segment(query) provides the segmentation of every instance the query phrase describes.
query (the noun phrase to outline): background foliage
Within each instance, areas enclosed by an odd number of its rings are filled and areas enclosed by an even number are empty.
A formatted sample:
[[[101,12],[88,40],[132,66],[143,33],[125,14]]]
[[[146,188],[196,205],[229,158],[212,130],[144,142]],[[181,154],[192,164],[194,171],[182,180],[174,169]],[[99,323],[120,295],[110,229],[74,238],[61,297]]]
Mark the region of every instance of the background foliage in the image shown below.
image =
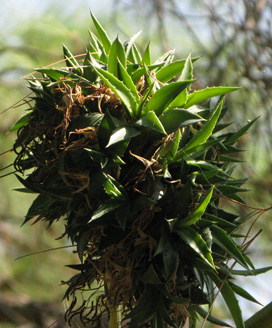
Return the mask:
[[[192,48],[194,56],[202,55],[205,57],[196,65],[195,72],[203,88],[208,85],[242,85],[246,88],[237,97],[234,92],[231,107],[237,109],[231,115],[238,126],[247,120],[262,115],[255,127],[255,131],[242,140],[248,151],[243,168],[251,178],[247,186],[252,192],[248,203],[262,207],[268,206],[271,192],[271,154],[269,150],[271,146],[271,60],[271,27],[270,23],[272,6],[271,1],[190,1],[165,1],[159,0],[146,2],[140,1],[101,1],[101,8],[97,7],[93,9],[96,15],[113,36],[119,31],[123,39],[143,28],[146,36],[154,42],[158,48],[169,49],[177,45],[177,52],[180,57],[185,57]],[[8,190],[17,186],[17,182],[12,176],[1,180],[1,222],[0,227],[1,285],[0,314],[3,319],[6,314],[16,320],[15,324],[6,327],[17,327],[30,321],[21,317],[23,305],[36,306],[37,313],[41,313],[45,302],[58,304],[63,291],[54,288],[59,282],[59,277],[70,277],[67,267],[61,272],[55,269],[62,259],[71,255],[69,250],[59,250],[52,253],[43,253],[14,262],[14,258],[35,250],[42,250],[57,246],[51,235],[58,236],[60,231],[48,230],[40,226],[28,227],[18,230],[31,199]],[[5,15],[1,18],[0,77],[1,109],[3,110],[28,93],[19,77],[29,73],[33,67],[45,66],[62,58],[56,55],[61,49],[61,44],[65,43],[73,53],[83,53],[88,32],[86,27],[90,25],[89,8],[94,6],[93,1],[78,1],[76,6],[66,6],[63,0],[55,4],[50,0],[38,10],[35,1],[24,8],[17,3],[18,7],[12,5],[11,0],[4,10]],[[23,108],[10,110],[1,116],[1,152],[10,148],[14,135],[6,133],[15,118],[22,114]],[[269,253],[268,235],[272,232],[267,216],[262,218],[261,225],[264,231],[254,247],[254,255],[263,259],[268,266],[269,259],[265,260],[265,255]],[[45,328],[57,317],[55,310],[58,306],[54,306],[46,312],[47,320],[36,319],[45,322]],[[11,154],[7,153],[1,157],[1,168],[12,162]],[[17,318],[12,311],[16,305]],[[4,304],[12,305],[8,309],[4,309]],[[264,294],[263,302],[270,301]],[[59,305],[60,317],[63,310]],[[126,26],[126,32],[120,27]],[[256,311],[255,307],[248,315]],[[67,257],[62,263],[67,263]],[[35,324],[41,327],[41,323]]]

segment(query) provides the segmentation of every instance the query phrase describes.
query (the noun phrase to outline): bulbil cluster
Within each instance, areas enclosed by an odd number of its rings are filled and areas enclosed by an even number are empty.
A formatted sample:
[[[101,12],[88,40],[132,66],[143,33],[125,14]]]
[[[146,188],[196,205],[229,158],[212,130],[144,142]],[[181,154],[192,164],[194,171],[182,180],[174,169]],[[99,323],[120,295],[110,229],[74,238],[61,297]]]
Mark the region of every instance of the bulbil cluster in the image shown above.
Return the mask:
[[[121,313],[124,320],[130,327],[177,327],[189,317],[193,323],[198,315],[207,316],[201,304],[213,304],[216,287],[220,289],[238,327],[244,327],[235,293],[240,291],[233,282],[228,263],[231,258],[244,267],[244,272],[250,272],[251,263],[243,251],[244,244],[238,246],[236,231],[244,220],[238,214],[228,213],[219,207],[221,197],[243,204],[243,200],[239,194],[246,179],[236,179],[232,177],[233,168],[231,164],[237,160],[233,155],[241,151],[234,145],[253,123],[249,123],[237,132],[221,133],[229,124],[220,123],[227,109],[223,104],[225,94],[239,89],[232,87],[213,87],[191,92],[191,85],[194,81],[192,63],[198,59],[190,56],[183,60],[174,60],[174,51],[169,51],[152,64],[149,44],[142,56],[135,44],[135,36],[123,46],[118,37],[112,42],[96,18],[92,16],[99,38],[90,32],[91,41],[84,58],[77,60],[64,45],[65,68],[40,68],[36,70],[43,77],[27,79],[33,94],[29,100],[30,107],[25,116],[15,124],[13,130],[18,130],[14,150],[17,156],[14,164],[18,178],[28,192],[38,193],[26,216],[25,222],[44,220],[50,225],[57,221],[64,222],[64,234],[76,246],[80,264],[70,266],[79,272],[68,281],[65,297],[72,300],[66,314],[68,321],[78,314],[83,322],[91,321],[98,326],[102,319],[109,316],[110,328],[115,317]],[[208,320],[220,325],[228,325],[209,315]],[[217,97],[216,103],[209,100],[213,97]]]

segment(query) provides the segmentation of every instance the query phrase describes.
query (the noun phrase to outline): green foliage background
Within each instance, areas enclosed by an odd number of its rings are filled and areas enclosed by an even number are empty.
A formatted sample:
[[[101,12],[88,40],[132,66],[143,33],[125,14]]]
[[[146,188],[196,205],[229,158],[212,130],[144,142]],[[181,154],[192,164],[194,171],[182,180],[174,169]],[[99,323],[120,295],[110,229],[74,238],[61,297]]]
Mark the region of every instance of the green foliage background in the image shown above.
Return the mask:
[[[31,72],[33,67],[45,66],[62,59],[60,52],[64,42],[74,54],[83,53],[88,39],[88,28],[91,23],[89,12],[90,7],[112,36],[119,32],[123,39],[143,29],[145,37],[155,43],[158,49],[177,46],[177,54],[185,57],[191,49],[194,56],[203,55],[208,57],[204,67],[196,66],[195,70],[202,87],[212,84],[245,84],[245,89],[231,98],[232,108],[241,108],[240,112],[232,113],[236,126],[261,114],[263,115],[255,126],[255,131],[245,137],[241,146],[248,150],[243,168],[251,178],[247,187],[252,190],[247,201],[251,206],[268,207],[271,195],[271,156],[265,147],[269,147],[267,121],[271,120],[271,113],[266,110],[267,104],[263,103],[260,91],[265,86],[260,81],[254,85],[246,76],[241,64],[238,68],[233,61],[222,67],[208,72],[208,62],[216,44],[207,42],[210,37],[207,31],[205,43],[206,54],[201,44],[184,27],[166,16],[162,26],[157,19],[156,12],[150,7],[144,9],[140,1],[135,1],[133,5],[123,5],[121,1],[100,1],[100,6],[94,8],[94,1],[81,0],[75,5],[67,6],[65,1],[49,1],[38,11],[38,1],[26,5],[12,6],[12,1],[4,6],[4,14],[1,19],[0,56],[0,80],[1,112],[28,94],[24,81],[19,78]],[[37,313],[41,312],[46,303],[51,304],[53,309],[47,311],[46,318],[41,319],[45,328],[62,315],[63,310],[60,302],[63,292],[62,287],[56,288],[61,280],[69,279],[71,272],[63,266],[74,259],[69,248],[40,254],[14,261],[18,257],[34,251],[40,251],[60,246],[60,242],[53,240],[62,233],[54,227],[49,229],[40,225],[19,227],[32,200],[31,196],[9,191],[19,185],[14,176],[9,176],[0,181],[0,287],[1,291],[0,306],[0,319],[2,315],[1,303],[9,304],[13,307],[37,302]],[[9,150],[16,135],[6,133],[15,121],[23,113],[24,107],[11,109],[1,115],[0,125],[1,133],[0,142],[1,152]],[[251,250],[255,252],[256,258],[261,257],[265,264],[269,266],[269,236],[272,229],[268,215],[262,217],[260,225],[253,228],[257,231],[261,226],[264,232]],[[0,157],[1,169],[10,164],[13,160],[11,152]],[[230,43],[218,56],[224,62],[228,52],[232,52]],[[14,324],[3,324],[3,327],[17,327],[24,322],[19,315]],[[194,7],[199,1],[184,1],[185,9]],[[193,23],[196,35],[200,24]],[[219,309],[223,319],[226,315],[223,309]],[[149,11],[152,19],[148,20],[145,15]],[[258,297],[258,288],[252,296]],[[259,308],[253,308],[249,316]],[[241,55],[245,45],[241,44]],[[168,1],[158,1],[158,3],[168,3]],[[146,40],[141,38],[144,46]],[[29,323],[30,328],[36,325]],[[192,23],[197,21],[192,17]],[[243,79],[238,77],[244,74]],[[59,327],[63,327],[60,321]],[[258,287],[254,285],[253,290]]]

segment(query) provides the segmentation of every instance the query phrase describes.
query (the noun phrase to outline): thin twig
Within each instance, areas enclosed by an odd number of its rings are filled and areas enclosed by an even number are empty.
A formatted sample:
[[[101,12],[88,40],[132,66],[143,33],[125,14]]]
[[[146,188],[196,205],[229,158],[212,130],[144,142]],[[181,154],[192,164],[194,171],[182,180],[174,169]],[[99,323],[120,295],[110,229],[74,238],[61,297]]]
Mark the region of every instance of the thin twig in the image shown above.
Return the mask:
[[[49,249],[37,252],[27,254],[19,257],[14,260],[16,261],[23,258],[30,256],[39,254],[44,253],[51,251],[62,249],[74,247],[76,247],[76,245],[67,245],[69,246],[65,246],[54,248]]]

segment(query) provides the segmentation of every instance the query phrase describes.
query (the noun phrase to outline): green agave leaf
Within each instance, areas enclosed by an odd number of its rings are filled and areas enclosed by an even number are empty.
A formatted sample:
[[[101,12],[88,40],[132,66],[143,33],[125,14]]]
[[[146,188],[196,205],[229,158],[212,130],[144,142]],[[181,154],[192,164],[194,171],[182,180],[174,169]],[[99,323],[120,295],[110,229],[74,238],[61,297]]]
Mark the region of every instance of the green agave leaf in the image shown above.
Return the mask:
[[[223,283],[221,279],[219,278],[215,272],[207,272],[207,273],[211,278],[220,290],[221,293],[224,299],[226,304],[228,307],[233,318],[237,328],[245,328],[241,310],[239,306],[239,302],[238,302],[234,292],[226,281]]]
[[[183,69],[185,64],[185,60],[177,60],[163,67],[157,71],[156,76],[157,80],[162,81],[160,82],[165,83],[167,82],[182,72]]]
[[[18,120],[16,122],[11,128],[9,131],[10,132],[11,132],[15,131],[24,126],[27,125],[27,124],[31,118],[31,114],[33,113],[33,110],[30,110]]]
[[[253,269],[254,271],[255,267],[248,255],[244,254],[244,257],[246,261],[251,268],[252,269]]]
[[[209,313],[208,318],[207,315],[208,313],[208,312],[200,306],[199,305],[196,309],[196,311],[202,318],[206,318],[207,317],[207,320],[208,321],[219,326],[228,327],[232,327],[232,326],[218,319],[210,314]]]
[[[150,41],[147,46],[143,55],[142,61],[147,65],[151,65],[151,61],[150,46]]]
[[[94,34],[90,31],[89,30],[91,41],[93,42],[94,46],[89,49],[94,52],[92,56],[95,60],[100,61],[106,65],[107,65],[107,56],[104,48],[102,44]]]
[[[268,266],[270,267],[259,268],[261,269],[244,270],[232,270],[232,274],[234,275],[247,276],[253,276],[268,272],[268,271],[272,270],[272,266]]]
[[[103,118],[99,126],[98,133],[99,140],[102,147],[106,147],[106,146],[108,143],[113,131],[118,128],[118,126],[113,119],[108,110],[107,110],[103,117]]]
[[[191,52],[186,59],[185,62],[181,75],[179,79],[180,80],[189,80],[193,79],[193,67],[192,65]],[[190,91],[189,89],[188,91]]]
[[[136,61],[138,64],[142,63],[142,58],[140,53],[135,43],[132,45],[132,49],[135,59],[136,57]]]
[[[245,290],[241,287],[237,285],[230,281],[229,280],[229,284],[233,291],[238,295],[252,302],[256,303],[260,305],[263,305],[259,302]]]
[[[200,121],[205,121],[202,117],[197,114],[193,113],[188,110],[186,110],[178,108],[174,108],[166,111],[160,116],[160,119],[167,133],[170,133],[175,131],[180,127],[186,126]]]
[[[71,76],[71,72],[67,71],[69,70],[64,70],[48,68],[35,68],[34,70],[40,73],[45,74],[52,80],[57,81],[61,80],[59,79],[67,76]]]
[[[124,162],[122,158],[116,154],[112,153],[114,154],[111,154],[110,160],[115,164],[119,166],[119,165],[123,165],[127,163],[125,162]]]
[[[125,126],[117,129],[113,131],[112,135],[111,135],[108,143],[105,148],[110,147],[110,146],[119,142],[129,141],[131,138],[136,136],[140,134],[141,132],[138,130],[134,128],[129,126]]]
[[[167,245],[167,249],[166,250],[162,252],[162,256],[163,260],[165,275],[168,282],[173,276],[176,276],[176,273],[178,268],[179,260],[179,256],[178,251],[176,245],[171,242],[172,241],[168,239]]]
[[[104,173],[105,178],[104,187],[107,194],[113,199],[117,199],[126,200],[127,198],[126,192],[122,185],[116,180],[111,176],[108,174],[106,174]]]
[[[149,86],[153,85],[153,83],[155,87],[154,88],[154,92],[157,88],[156,85],[158,84],[155,80],[153,75],[150,72],[146,64],[144,63],[143,62],[144,76]]]
[[[216,133],[223,130],[224,129],[228,127],[234,123],[235,122],[232,122],[228,123],[223,123],[225,124],[221,123],[218,123],[214,129],[214,131],[212,132]]]
[[[79,258],[83,266],[82,270],[87,265],[83,264],[85,259],[84,258],[84,254],[88,247],[87,245],[88,245],[90,238],[91,234],[88,232],[83,232],[83,233],[79,235],[76,241],[77,243],[77,250]]]
[[[153,258],[159,254],[160,254],[167,250],[169,244],[169,240],[171,237],[170,232],[168,228],[169,227],[163,227],[161,231],[159,242],[158,241],[157,247],[153,256]]]
[[[192,185],[190,180],[188,180],[184,186],[178,190],[178,192],[173,196],[169,202],[168,208],[166,212],[166,218],[170,220],[174,218],[181,217],[186,215],[188,210],[188,206],[190,206],[192,199]]]
[[[84,78],[88,79],[91,83],[94,83],[97,79],[98,77],[96,73],[93,68],[93,65],[89,64],[94,61],[92,61],[91,55],[89,50],[87,50],[86,57],[85,55],[83,66],[83,72]]]
[[[183,108],[185,103],[187,102],[188,95],[188,91],[187,91],[190,86],[187,86],[174,100],[170,105],[171,108],[175,108],[175,107],[179,108]]]
[[[191,258],[191,262],[194,267],[195,267],[199,270],[206,273],[208,271],[214,271],[214,268],[205,260],[200,257],[193,257],[195,258]],[[218,269],[218,267],[214,267],[217,269]]]
[[[235,223],[238,225],[249,219],[251,217],[255,216],[255,214],[259,211],[255,210],[253,211],[252,211],[244,216],[238,217],[239,218],[235,219]]]
[[[49,206],[50,206],[56,201],[52,197],[44,195],[39,194],[35,199],[29,209],[25,217],[25,219],[23,223],[24,224],[33,218],[37,216],[38,216],[41,218],[45,216],[48,211]]]
[[[126,48],[126,56],[128,60],[129,61],[134,64],[138,63],[137,62],[136,58],[135,58],[133,53],[132,51],[132,47],[136,40],[138,38],[142,31],[137,32],[135,35],[134,34],[131,38],[127,43]]]
[[[124,231],[126,227],[126,224],[128,216],[130,211],[130,207],[127,203],[119,207],[117,211],[115,211],[115,217],[117,221],[120,225],[123,230]]]
[[[205,212],[206,208],[210,202],[212,195],[214,187],[214,185],[209,191],[205,197],[195,210],[191,213],[185,218],[184,219],[180,219],[175,223],[174,228],[175,231],[179,230],[184,227],[187,226],[191,225],[195,223],[199,220],[200,220],[202,216]]]
[[[179,81],[188,80],[192,80],[193,78],[193,69],[191,57],[191,55],[190,53],[185,62]],[[180,94],[180,95],[176,97],[174,101],[172,102],[170,106],[173,107],[184,107],[184,106],[187,101],[189,91],[190,93],[191,85],[188,85]]]
[[[169,299],[174,302],[178,304],[182,304],[189,303],[190,301],[190,299],[186,298],[178,297],[180,296],[175,296],[171,294],[167,291],[162,288],[161,287],[161,292]]]
[[[84,148],[92,160],[98,163],[100,163],[102,170],[106,166],[108,162],[108,158],[106,154],[103,153],[92,149]]]
[[[157,325],[157,328],[165,328],[165,323],[170,326],[176,328],[178,328],[174,321],[165,307],[165,306],[162,301],[159,305],[157,314],[163,319],[160,326]]]
[[[200,233],[202,237],[206,243],[209,249],[212,249],[212,243],[213,243],[212,239],[212,235],[211,230],[207,227],[205,228],[203,228],[200,232]]]
[[[146,127],[164,134],[167,134],[162,124],[156,114],[152,111],[150,111],[143,115],[135,124]]]
[[[67,47],[63,44],[63,48],[64,58],[66,59],[66,63],[67,67],[72,68],[74,68],[74,70],[80,77],[82,74],[82,68],[81,70],[80,66],[72,54]]]
[[[151,320],[155,314],[158,308],[158,305],[160,301],[160,294],[158,290],[152,285],[146,284],[144,293],[143,293],[136,306],[128,316],[123,319],[131,318],[130,325],[131,328],[137,328],[144,324],[145,323]]]
[[[96,46],[94,46],[90,41],[89,44],[88,51],[91,53],[92,57],[96,59],[97,60],[101,59],[100,58],[99,53],[99,48],[96,42],[95,41]],[[90,35],[92,35],[92,33],[93,32],[89,31]]]
[[[203,126],[190,140],[185,146],[182,150],[185,154],[186,153],[192,148],[200,145],[201,144],[205,143],[212,133],[214,128],[216,124],[222,108],[224,98],[222,97],[213,111],[210,117]]]
[[[160,310],[157,310],[153,317],[150,321],[150,327],[155,328],[153,327],[160,328],[164,328],[165,326],[165,324],[163,320],[162,316],[160,312]]]
[[[186,163],[189,165],[194,166],[205,169],[210,170],[216,171],[221,173],[224,174],[225,172],[221,169],[216,166],[217,165],[210,164],[210,163],[205,161],[191,160],[186,160]],[[226,174],[225,174],[228,178],[230,176]]]
[[[142,31],[143,30],[139,30],[138,32],[133,35],[127,43],[126,50],[127,54],[128,54],[131,48],[139,36],[141,35]]]
[[[259,117],[257,117],[257,118],[250,122],[238,131],[230,136],[225,142],[227,144],[233,144],[239,140],[241,136],[243,136],[247,131],[255,122]]]
[[[125,106],[127,110],[128,114],[131,118],[134,118],[136,109],[136,101],[130,90],[125,86],[123,82],[122,82],[113,75],[110,73],[102,69],[98,68],[94,68],[97,73],[103,81],[121,100]]]
[[[109,199],[109,200],[104,201],[102,205],[97,208],[97,210],[95,210],[91,218],[88,222],[89,223],[94,221],[98,219],[111,212],[120,207],[124,204],[124,200]]]
[[[248,266],[241,252],[234,242],[227,234],[224,230],[216,226],[212,226],[211,229],[213,236],[213,241],[221,248],[225,251],[240,264],[248,270]]]
[[[230,162],[237,163],[241,163],[246,162],[237,158],[232,157],[223,155],[220,154],[220,162]]]
[[[146,106],[143,109],[144,112],[153,111],[155,112],[157,116],[160,116],[163,112],[170,104],[180,93],[183,90],[190,84],[194,81],[191,80],[187,81],[176,82],[163,86],[162,88],[155,92],[155,93],[148,102]]]
[[[166,66],[168,65],[173,61],[175,54],[175,49],[171,49],[173,50],[170,50],[165,53],[156,60],[155,63],[158,63],[163,62],[165,67]]]
[[[196,153],[207,149],[214,145],[218,144],[220,140],[224,140],[226,138],[224,137],[219,137],[215,139],[213,139],[208,141],[191,148],[185,152],[184,153],[183,149],[179,150],[176,155],[174,160],[177,161],[179,161],[184,158],[185,159],[191,159],[192,157],[191,153],[192,154],[194,154]]]
[[[250,190],[242,188],[235,186],[237,185],[224,184],[226,185],[218,183],[216,187],[217,191],[221,194],[226,195],[230,195],[239,192],[245,192]]]
[[[24,193],[29,193],[33,194],[37,193],[33,191],[28,188],[14,188],[11,190]]]
[[[108,72],[112,73],[115,77],[119,78],[120,76],[118,69],[119,66],[118,61],[119,60],[123,67],[126,68],[126,60],[125,51],[124,47],[120,41],[118,35],[117,37],[112,44],[109,52],[108,63]]]
[[[214,264],[211,252],[207,244],[200,234],[197,233],[193,228],[189,227],[181,227],[179,230],[175,229],[176,232],[182,240],[183,240],[197,253],[206,261],[214,268]]]
[[[145,75],[146,70],[145,66],[146,67],[148,68],[148,72],[150,72],[154,70],[163,65],[163,63],[154,64],[147,66],[146,66],[144,62],[143,65],[142,65],[134,71],[131,75],[131,77],[134,83],[137,84],[137,83],[143,75]],[[129,64],[128,67],[129,69]]]
[[[194,105],[214,97],[222,95],[241,89],[241,87],[212,87],[204,89],[195,91],[196,92],[191,93],[188,97],[187,103],[185,104],[184,108],[188,108]]]
[[[98,21],[92,12],[91,11],[91,16],[94,24],[101,40],[106,53],[107,54],[109,54],[111,46],[111,42],[106,32],[99,22]]]
[[[155,82],[153,82],[146,91],[139,103],[137,108],[136,113],[138,118],[141,117],[142,111],[151,93],[152,93]]]
[[[140,100],[138,92],[136,87],[131,77],[128,73],[126,69],[118,59],[118,71],[120,74],[120,78],[128,89],[129,89],[135,98],[137,103],[139,103]]]
[[[175,156],[179,146],[179,143],[181,139],[181,132],[179,128],[176,133],[176,136],[174,140],[170,140],[165,146],[162,150],[160,154],[161,159],[162,158],[166,157],[167,159],[171,161]]]
[[[70,201],[71,199],[71,198],[69,194],[60,193],[59,191],[52,192],[45,189],[44,186],[38,185],[37,183],[33,183],[29,181],[26,179],[21,178],[19,175],[15,174],[15,175],[22,185],[35,193],[37,193],[42,194],[46,196],[51,197],[54,199],[56,199],[64,201]]]
[[[83,129],[89,127],[98,127],[102,120],[104,116],[104,114],[96,113],[91,113],[83,116],[79,116],[73,119],[69,125],[68,130],[69,132],[74,131],[76,130],[74,129]]]
[[[153,265],[151,264],[145,273],[142,275],[141,280],[142,281],[149,284],[156,285],[163,285],[163,283],[159,277],[158,276],[157,272],[155,270]]]
[[[163,83],[165,83],[169,81],[173,78],[175,77],[183,71],[185,64],[186,60],[179,60],[172,62],[158,70],[156,74],[156,79],[162,82]],[[200,58],[201,57],[196,57],[198,58],[191,58],[192,62],[194,62]]]
[[[213,222],[217,223],[218,226],[224,229],[224,230],[229,229],[234,230],[232,229],[236,228],[236,225],[228,221],[214,215],[207,213],[205,215],[205,219],[210,221]]]

